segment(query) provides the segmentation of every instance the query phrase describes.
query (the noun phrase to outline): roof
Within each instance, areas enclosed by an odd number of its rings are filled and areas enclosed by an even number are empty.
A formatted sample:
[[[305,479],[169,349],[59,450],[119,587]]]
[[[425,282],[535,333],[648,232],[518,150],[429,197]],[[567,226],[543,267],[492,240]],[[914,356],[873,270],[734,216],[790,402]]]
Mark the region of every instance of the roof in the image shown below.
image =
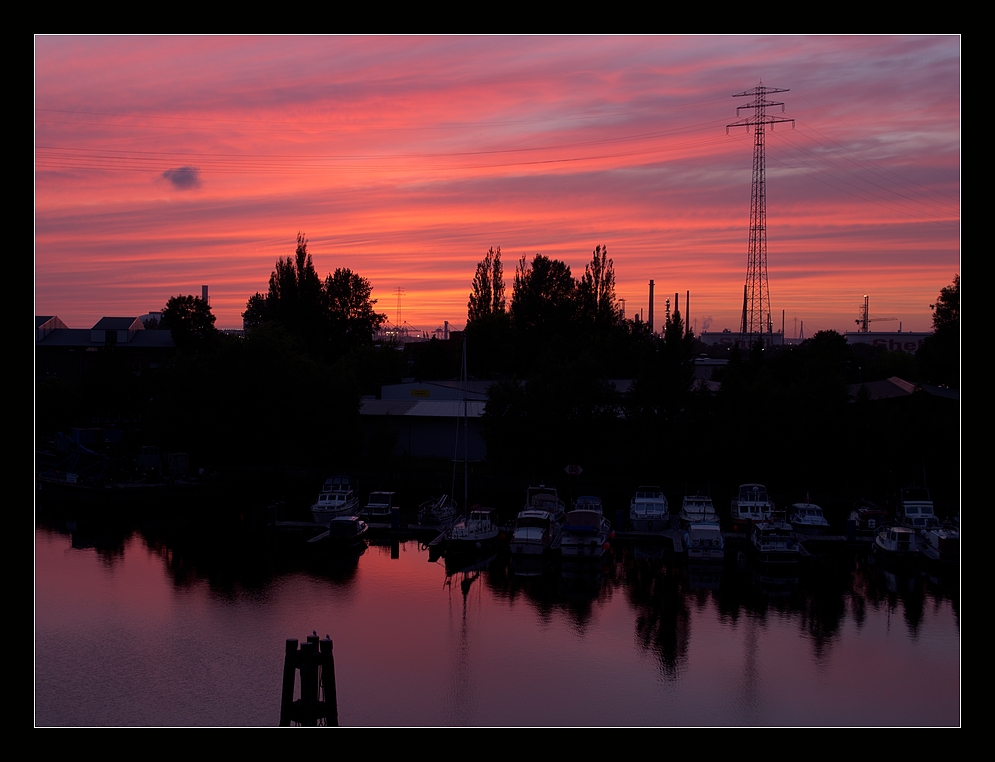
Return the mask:
[[[458,418],[464,416],[464,405],[462,400],[362,400],[360,410],[360,415],[379,416],[403,416],[449,418]],[[466,405],[466,414],[468,418],[478,418],[482,416],[486,403],[478,400],[467,400]]]
[[[105,346],[104,342],[92,342],[91,329],[75,329],[63,328],[50,331],[41,338],[36,340],[36,346],[43,347],[68,347],[99,348]],[[119,344],[118,347],[161,348],[170,348],[174,346],[171,331],[167,330],[144,330],[136,332],[133,338],[125,344]]]
[[[90,330],[130,330],[137,321],[139,329],[145,328],[138,317],[102,317]]]
[[[932,395],[955,400],[959,400],[959,390],[925,384],[917,385],[897,377],[891,377],[885,380],[870,382],[862,384],[852,384],[848,386],[848,392],[851,400],[857,399],[862,387],[866,389],[869,400],[877,400],[908,396],[913,394],[917,391],[922,391]]]

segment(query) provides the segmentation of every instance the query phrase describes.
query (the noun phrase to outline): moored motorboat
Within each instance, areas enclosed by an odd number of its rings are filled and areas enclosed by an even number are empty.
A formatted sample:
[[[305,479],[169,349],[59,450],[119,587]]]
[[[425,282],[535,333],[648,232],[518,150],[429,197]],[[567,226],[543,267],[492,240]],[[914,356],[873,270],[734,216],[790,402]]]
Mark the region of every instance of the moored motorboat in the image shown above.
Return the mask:
[[[711,497],[701,495],[689,495],[684,497],[679,517],[681,529],[687,529],[692,523],[719,523]]]
[[[724,539],[719,524],[715,522],[691,522],[684,533],[684,542],[690,561],[718,561],[724,559]]]
[[[937,528],[930,528],[924,532],[919,543],[919,550],[926,559],[933,562],[948,563],[956,563],[959,559],[959,531],[950,525]]]
[[[368,524],[357,516],[338,516],[329,521],[327,533],[318,536],[315,540],[324,540],[331,548],[343,550],[351,549],[365,544]]]
[[[394,492],[382,491],[375,491],[370,494],[367,504],[362,510],[360,514],[363,519],[372,522],[378,522],[382,523],[390,521],[393,503]]]
[[[358,513],[359,505],[359,498],[351,488],[349,478],[345,476],[334,476],[326,479],[317,500],[311,507],[312,516],[315,523],[327,524],[333,519],[339,516],[346,516]]]
[[[880,529],[889,522],[889,513],[869,500],[862,499],[857,501],[849,517],[857,533],[864,536],[875,536]]]
[[[635,531],[664,533],[670,526],[670,518],[669,507],[666,497],[660,488],[656,486],[639,486],[630,503],[629,521]]]
[[[766,566],[789,566],[799,563],[801,556],[801,547],[789,523],[775,517],[768,520],[754,523],[750,538],[750,549],[757,561]]]
[[[933,503],[927,489],[915,487],[902,488],[897,518],[899,524],[915,529],[921,534],[930,528],[938,527],[940,523],[934,512]]]
[[[601,502],[599,498],[583,497],[577,499],[574,509],[567,513],[561,536],[560,548],[563,558],[600,558],[607,550],[611,527],[601,510]]]
[[[731,516],[735,530],[739,529],[741,525],[748,521],[758,522],[771,520],[774,507],[773,502],[769,499],[767,491],[764,485],[757,483],[740,484],[738,496],[731,501]]]
[[[550,513],[553,521],[562,524],[565,516],[565,506],[563,501],[558,498],[558,494],[555,488],[540,485],[536,487],[529,487],[527,490],[524,510],[538,510]]]
[[[824,515],[821,507],[812,503],[793,503],[790,514],[790,521],[792,528],[796,533],[813,536],[825,535],[829,533],[829,525]]]
[[[550,512],[541,510],[523,510],[518,514],[510,545],[511,553],[515,555],[540,555],[549,550],[554,542],[560,535],[560,524],[553,520],[553,516]]]
[[[890,560],[912,560],[916,558],[919,552],[919,540],[915,530],[909,527],[900,526],[883,527],[875,536],[873,548],[876,553]]]

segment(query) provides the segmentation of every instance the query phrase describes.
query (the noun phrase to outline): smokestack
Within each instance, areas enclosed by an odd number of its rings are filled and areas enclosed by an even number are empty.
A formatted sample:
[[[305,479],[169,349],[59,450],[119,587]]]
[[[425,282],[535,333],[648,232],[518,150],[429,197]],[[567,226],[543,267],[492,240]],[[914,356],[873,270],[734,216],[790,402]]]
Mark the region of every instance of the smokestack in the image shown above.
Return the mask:
[[[741,327],[741,338],[744,338],[746,336],[747,328],[747,286],[748,285],[744,284],[744,296],[742,316]]]
[[[209,288],[207,285],[202,285],[202,294],[201,298],[204,303],[209,304],[208,292]]]
[[[651,333],[654,333],[654,280],[649,280],[649,296],[648,319],[648,325]]]
[[[690,328],[689,305],[689,296],[690,292],[688,289],[686,293],[685,313],[684,318],[686,334],[690,334]]]
[[[448,320],[444,320],[444,334],[443,336],[444,340],[449,340],[450,336],[449,335],[449,325]]]

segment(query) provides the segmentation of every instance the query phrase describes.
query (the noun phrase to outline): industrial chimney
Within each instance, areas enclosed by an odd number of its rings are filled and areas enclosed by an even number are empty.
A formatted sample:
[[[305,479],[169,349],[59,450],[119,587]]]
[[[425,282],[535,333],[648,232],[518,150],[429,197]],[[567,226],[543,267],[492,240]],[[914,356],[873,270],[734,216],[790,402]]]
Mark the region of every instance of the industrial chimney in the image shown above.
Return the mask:
[[[649,280],[649,295],[648,318],[648,325],[651,334],[654,333],[654,280]]]

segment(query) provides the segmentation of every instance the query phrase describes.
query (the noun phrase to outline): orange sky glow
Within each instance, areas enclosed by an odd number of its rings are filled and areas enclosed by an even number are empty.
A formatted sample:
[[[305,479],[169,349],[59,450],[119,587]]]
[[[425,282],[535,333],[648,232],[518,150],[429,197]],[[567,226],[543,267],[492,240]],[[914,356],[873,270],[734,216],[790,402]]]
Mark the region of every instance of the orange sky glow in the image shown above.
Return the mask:
[[[865,293],[873,315],[898,318],[904,330],[930,330],[930,304],[960,269],[960,37],[61,37],[35,37],[35,313],[60,316],[71,328],[89,327],[103,315],[138,315],[161,309],[170,295],[198,294],[206,283],[219,328],[238,328],[249,295],[264,291],[276,259],[293,254],[298,230],[305,233],[320,276],[344,266],[371,280],[378,309],[395,321],[399,287],[401,321],[430,333],[445,321],[462,328],[475,265],[489,247],[501,246],[509,295],[516,260],[539,253],[564,260],[579,278],[596,245],[607,245],[628,316],[647,308],[648,280],[655,280],[658,315],[668,294],[691,292],[691,323],[698,330],[737,329],[747,264],[753,139],[744,127],[725,131],[747,99],[730,97],[759,83],[784,89],[785,117],[797,120],[767,134],[767,236],[771,307],[792,337],[803,320],[806,336],[823,329],[852,330]],[[877,330],[897,330],[900,323],[881,321]]]

